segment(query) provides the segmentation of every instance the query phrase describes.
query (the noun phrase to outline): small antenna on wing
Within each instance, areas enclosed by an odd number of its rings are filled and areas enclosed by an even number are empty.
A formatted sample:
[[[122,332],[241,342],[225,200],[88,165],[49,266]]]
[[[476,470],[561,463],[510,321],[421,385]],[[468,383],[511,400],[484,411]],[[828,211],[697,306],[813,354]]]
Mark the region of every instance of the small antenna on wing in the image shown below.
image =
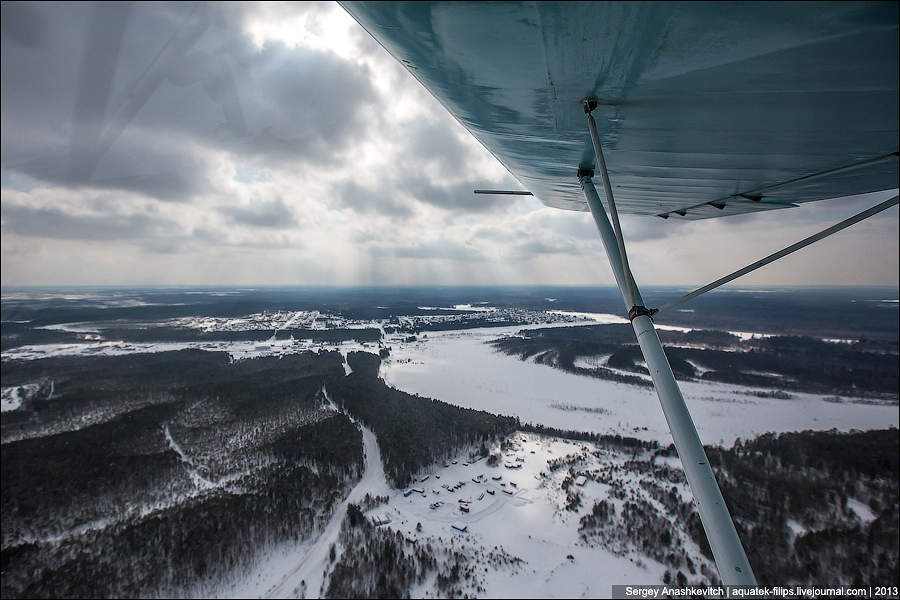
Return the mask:
[[[487,190],[477,189],[472,192],[475,194],[483,194],[506,195],[514,195],[533,196],[533,193],[528,191],[512,190]]]

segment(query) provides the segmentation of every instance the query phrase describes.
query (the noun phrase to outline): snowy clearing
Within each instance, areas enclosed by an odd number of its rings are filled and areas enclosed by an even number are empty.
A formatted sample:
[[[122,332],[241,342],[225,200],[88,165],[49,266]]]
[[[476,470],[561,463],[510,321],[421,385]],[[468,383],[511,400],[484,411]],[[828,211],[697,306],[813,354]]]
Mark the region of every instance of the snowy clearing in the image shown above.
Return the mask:
[[[0,412],[6,412],[15,410],[21,407],[23,401],[36,393],[40,386],[37,384],[26,384],[21,386],[5,387],[0,392]]]
[[[591,481],[576,490],[582,495],[582,506],[576,511],[565,511],[567,495],[561,486],[569,471],[564,467],[552,472],[548,467],[549,460],[585,454],[585,458],[573,464],[579,471],[600,470],[627,460],[628,454],[599,452],[593,444],[522,433],[511,436],[514,446],[506,454],[520,466],[514,469],[504,467],[502,463],[492,467],[483,460],[464,466],[465,456],[459,456],[456,464],[434,465],[428,481],[419,485],[426,491],[405,496],[401,490],[394,491],[389,503],[369,511],[370,516],[387,512],[393,521],[385,527],[398,530],[410,539],[439,540],[471,555],[477,550],[498,547],[525,562],[516,567],[485,568],[482,597],[544,598],[610,597],[612,584],[662,581],[666,566],[627,548],[614,552],[594,542],[586,542],[579,537],[580,517],[590,511],[595,500],[606,500],[618,506],[623,502],[611,498],[609,485]],[[621,480],[628,492],[646,497],[637,473],[627,473]],[[682,540],[697,564],[707,562],[686,535]],[[425,588],[416,590],[424,597],[436,597],[434,590]],[[467,527],[463,534],[453,528],[454,524]],[[444,502],[439,508],[429,508],[436,501]],[[454,492],[442,485],[458,486]],[[469,508],[468,514],[459,509],[462,505]]]

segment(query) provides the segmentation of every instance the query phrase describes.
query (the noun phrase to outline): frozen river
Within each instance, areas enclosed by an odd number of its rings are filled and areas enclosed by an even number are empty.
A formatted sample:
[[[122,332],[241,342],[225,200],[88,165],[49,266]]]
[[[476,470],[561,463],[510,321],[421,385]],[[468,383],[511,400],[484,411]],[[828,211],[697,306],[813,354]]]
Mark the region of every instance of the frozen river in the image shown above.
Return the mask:
[[[565,429],[627,435],[668,443],[670,435],[655,393],[652,389],[566,373],[558,369],[500,353],[486,342],[505,335],[513,335],[524,327],[512,327],[431,333],[413,343],[387,342],[392,348],[391,357],[382,363],[381,376],[391,385],[404,391],[438,399],[455,405],[519,417],[523,421]],[[714,383],[682,382],[681,387],[704,443],[730,445],[738,437],[745,438],[768,432],[819,430],[879,429],[898,425],[898,406],[827,400],[825,396],[791,392],[792,398],[787,400],[754,397],[743,393],[754,388]]]

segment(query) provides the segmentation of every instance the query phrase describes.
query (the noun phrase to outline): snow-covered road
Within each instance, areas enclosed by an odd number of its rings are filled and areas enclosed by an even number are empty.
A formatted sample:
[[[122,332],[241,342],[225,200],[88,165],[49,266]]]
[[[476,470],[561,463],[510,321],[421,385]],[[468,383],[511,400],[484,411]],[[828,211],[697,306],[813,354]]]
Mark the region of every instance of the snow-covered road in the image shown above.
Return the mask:
[[[297,563],[281,577],[280,581],[265,592],[265,598],[276,598],[297,597],[296,591],[301,581],[305,582],[306,594],[319,598],[325,590],[321,590],[323,583],[324,573],[329,561],[329,549],[337,542],[340,529],[347,507],[351,503],[358,503],[368,492],[371,496],[388,494],[391,490],[386,479],[376,438],[372,431],[360,423],[357,423],[362,432],[365,461],[365,470],[361,479],[344,500],[335,509],[329,522],[319,537],[310,548],[297,558]]]

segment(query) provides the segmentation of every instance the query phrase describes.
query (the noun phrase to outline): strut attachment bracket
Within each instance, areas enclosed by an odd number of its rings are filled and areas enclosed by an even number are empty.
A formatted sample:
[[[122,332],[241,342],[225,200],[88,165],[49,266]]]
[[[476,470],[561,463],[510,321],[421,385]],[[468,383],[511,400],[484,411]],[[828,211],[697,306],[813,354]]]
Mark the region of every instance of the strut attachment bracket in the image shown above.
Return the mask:
[[[629,310],[628,315],[629,320],[632,321],[636,318],[640,316],[645,316],[652,317],[656,312],[642,305],[635,305]]]

